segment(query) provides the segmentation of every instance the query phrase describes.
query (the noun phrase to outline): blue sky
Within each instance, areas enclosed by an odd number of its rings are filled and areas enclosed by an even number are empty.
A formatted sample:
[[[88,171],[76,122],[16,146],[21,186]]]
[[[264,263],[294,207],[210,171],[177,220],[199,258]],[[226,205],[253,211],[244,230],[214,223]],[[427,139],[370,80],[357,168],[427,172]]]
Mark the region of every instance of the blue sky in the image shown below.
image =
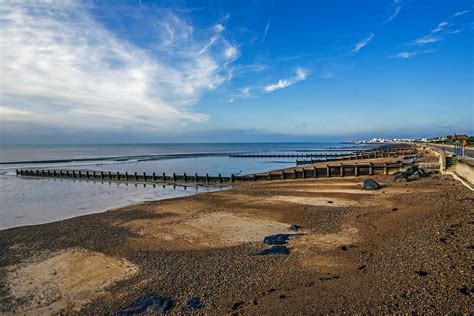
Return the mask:
[[[3,34],[0,48],[2,73],[0,107],[0,142],[78,142],[257,141],[343,140],[364,137],[413,137],[439,135],[455,132],[474,134],[473,73],[473,3],[467,0],[291,1],[65,1],[2,1],[0,30]]]

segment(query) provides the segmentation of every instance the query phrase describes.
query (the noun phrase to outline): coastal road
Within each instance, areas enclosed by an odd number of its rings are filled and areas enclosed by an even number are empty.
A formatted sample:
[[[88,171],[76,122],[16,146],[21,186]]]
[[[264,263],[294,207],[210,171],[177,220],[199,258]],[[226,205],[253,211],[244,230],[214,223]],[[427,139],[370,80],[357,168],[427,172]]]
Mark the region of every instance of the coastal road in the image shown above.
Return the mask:
[[[429,144],[428,146],[439,149],[443,149],[443,147],[446,152],[450,152],[453,153],[454,151],[454,147],[453,145],[439,144]],[[473,158],[474,158],[474,148],[470,147],[471,148],[465,148],[465,150],[464,152],[466,157]]]

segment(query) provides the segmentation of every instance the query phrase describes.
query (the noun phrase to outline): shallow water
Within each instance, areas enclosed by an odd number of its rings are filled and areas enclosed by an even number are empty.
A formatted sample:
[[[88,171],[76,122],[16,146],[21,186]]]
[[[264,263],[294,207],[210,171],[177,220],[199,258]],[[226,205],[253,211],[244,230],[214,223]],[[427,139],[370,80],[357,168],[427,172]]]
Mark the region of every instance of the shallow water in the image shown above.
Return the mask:
[[[308,149],[338,147],[342,145],[331,143],[275,143],[271,144],[157,144],[135,145],[92,145],[2,146],[0,152],[0,229],[50,222],[87,214],[105,211],[110,209],[150,200],[157,200],[190,195],[219,188],[170,186],[143,186],[60,179],[29,179],[15,176],[15,169],[49,168],[54,169],[84,169],[102,171],[147,173],[160,175],[164,172],[168,175],[172,173],[194,175],[193,173],[225,176],[255,173],[290,167],[295,165],[295,159],[267,159],[230,158],[227,153],[236,152],[269,153],[293,153],[297,149]],[[61,162],[47,162],[51,160],[61,160]]]

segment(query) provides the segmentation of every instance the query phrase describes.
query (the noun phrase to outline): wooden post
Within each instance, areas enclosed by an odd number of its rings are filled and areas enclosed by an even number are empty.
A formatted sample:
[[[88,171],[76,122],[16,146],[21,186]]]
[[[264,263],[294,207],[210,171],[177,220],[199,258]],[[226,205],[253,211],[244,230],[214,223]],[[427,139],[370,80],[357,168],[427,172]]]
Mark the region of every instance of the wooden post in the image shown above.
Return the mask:
[[[69,172],[70,171],[66,171],[66,177],[69,178],[70,177]]]
[[[120,181],[120,174],[118,170],[117,173],[117,180]]]
[[[268,177],[269,180],[273,180],[273,176],[271,172],[269,172],[267,177]]]
[[[330,178],[331,176],[331,172],[329,164],[327,166],[327,177]]]
[[[166,176],[164,171],[162,174],[163,182],[166,182]]]
[[[344,167],[342,163],[340,165],[340,176],[343,177],[344,177]]]
[[[293,169],[293,179],[296,179],[297,177],[297,173],[296,169]]]
[[[53,170],[54,177],[58,176],[57,175],[57,174],[56,170]]]
[[[146,172],[143,173],[144,182],[146,182],[147,181]]]
[[[16,176],[20,175],[19,174],[19,170],[17,168],[16,170]]]
[[[369,175],[373,175],[373,163],[369,163]]]
[[[195,182],[198,183],[199,182],[199,178],[197,173],[195,173]]]
[[[72,172],[73,178],[77,177],[76,176],[75,171]]]
[[[173,182],[176,182],[177,180],[176,174],[173,172]]]
[[[153,173],[153,180],[155,183],[156,179],[156,175],[154,171]]]
[[[188,174],[184,173],[184,181],[186,184],[187,180],[187,175]]]
[[[305,179],[306,178],[305,175],[305,170],[306,169],[302,168],[302,178]]]
[[[138,180],[137,172],[134,173],[135,179],[135,181],[139,181]]]
[[[111,180],[112,178],[110,170],[108,173],[108,179]]]
[[[354,170],[354,174],[356,177],[359,176],[359,168],[357,164],[358,163],[355,163]]]
[[[387,175],[388,175],[388,163],[384,163],[384,174]]]
[[[219,183],[222,183],[223,182],[222,179],[221,175],[219,172],[218,177]]]
[[[314,178],[317,178],[318,176],[318,171],[316,166],[313,167],[314,174]]]
[[[235,182],[235,177],[233,173],[231,175],[231,182]]]
[[[101,179],[104,179],[104,175],[103,171],[99,172],[101,173]]]
[[[257,179],[257,178],[256,174],[253,174],[253,181],[256,181]]]
[[[125,177],[128,182],[129,178],[128,172],[125,172]]]
[[[209,176],[207,172],[206,175],[206,183],[209,183]]]

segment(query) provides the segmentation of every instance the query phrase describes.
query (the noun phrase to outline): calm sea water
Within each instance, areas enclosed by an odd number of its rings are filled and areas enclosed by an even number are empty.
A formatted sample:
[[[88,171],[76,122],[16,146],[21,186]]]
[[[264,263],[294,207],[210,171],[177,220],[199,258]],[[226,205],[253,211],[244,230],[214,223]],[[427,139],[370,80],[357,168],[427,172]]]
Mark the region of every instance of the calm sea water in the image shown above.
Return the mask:
[[[148,200],[156,200],[189,195],[219,189],[210,187],[186,188],[179,186],[141,186],[55,179],[28,179],[15,176],[15,169],[42,168],[82,169],[129,172],[166,173],[188,174],[213,175],[220,173],[224,176],[262,172],[294,166],[296,159],[266,159],[230,158],[229,153],[292,153],[301,149],[319,149],[341,147],[345,145],[334,143],[223,143],[213,144],[143,144],[125,145],[121,144],[65,145],[16,145],[0,146],[0,229],[4,229],[19,226],[44,223],[102,211]]]

